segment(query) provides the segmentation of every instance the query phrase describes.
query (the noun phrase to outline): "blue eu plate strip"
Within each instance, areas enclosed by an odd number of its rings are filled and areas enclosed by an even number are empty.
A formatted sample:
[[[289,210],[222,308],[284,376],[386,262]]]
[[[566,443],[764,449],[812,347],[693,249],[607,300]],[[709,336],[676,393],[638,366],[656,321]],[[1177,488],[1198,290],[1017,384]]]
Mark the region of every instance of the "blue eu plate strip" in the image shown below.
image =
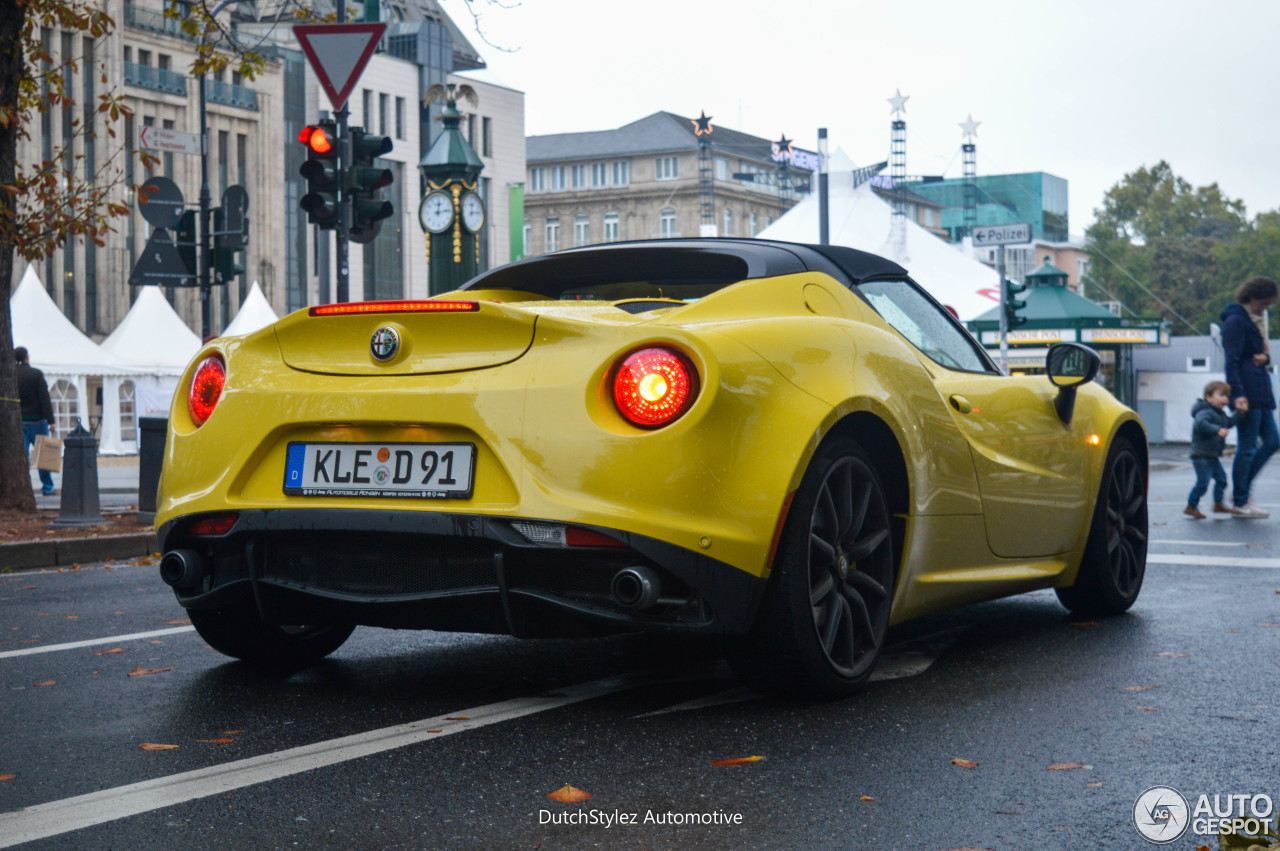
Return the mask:
[[[306,448],[304,444],[291,444],[288,448],[286,467],[285,487],[301,487]]]

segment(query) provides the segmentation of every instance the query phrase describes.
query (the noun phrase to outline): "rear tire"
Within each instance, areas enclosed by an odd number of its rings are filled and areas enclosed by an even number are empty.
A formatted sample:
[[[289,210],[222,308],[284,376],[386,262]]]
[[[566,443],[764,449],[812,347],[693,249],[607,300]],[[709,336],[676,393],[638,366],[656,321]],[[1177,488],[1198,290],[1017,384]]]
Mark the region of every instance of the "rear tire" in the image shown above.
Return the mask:
[[[887,633],[897,565],[887,498],[869,456],[850,438],[837,437],[823,444],[815,455],[794,498],[780,540],[766,597],[752,632],[730,655],[730,662],[740,677],[757,688],[786,696],[832,698],[848,696],[860,690],[870,677]]]
[[[1123,613],[1136,601],[1144,578],[1148,535],[1147,477],[1143,460],[1130,440],[1119,436],[1113,443],[1106,463],[1089,535],[1075,583],[1071,587],[1055,589],[1060,602],[1074,614],[1086,616],[1111,616]]]
[[[255,666],[277,670],[302,668],[313,664],[338,649],[354,631],[354,624],[343,623],[305,626],[280,626],[263,623],[252,606],[212,611],[189,609],[188,614],[196,630],[215,650]]]

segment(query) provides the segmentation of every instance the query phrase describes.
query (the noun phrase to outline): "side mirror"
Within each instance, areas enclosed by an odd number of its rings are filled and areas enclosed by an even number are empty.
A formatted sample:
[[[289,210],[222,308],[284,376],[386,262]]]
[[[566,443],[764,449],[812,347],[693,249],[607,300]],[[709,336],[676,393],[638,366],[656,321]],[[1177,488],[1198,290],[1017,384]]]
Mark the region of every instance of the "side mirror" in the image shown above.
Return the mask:
[[[1077,387],[1094,379],[1101,368],[1101,359],[1097,352],[1087,346],[1076,343],[1062,343],[1051,346],[1046,357],[1046,372],[1051,383],[1060,390],[1054,401],[1055,409],[1064,424],[1070,424],[1073,414]]]

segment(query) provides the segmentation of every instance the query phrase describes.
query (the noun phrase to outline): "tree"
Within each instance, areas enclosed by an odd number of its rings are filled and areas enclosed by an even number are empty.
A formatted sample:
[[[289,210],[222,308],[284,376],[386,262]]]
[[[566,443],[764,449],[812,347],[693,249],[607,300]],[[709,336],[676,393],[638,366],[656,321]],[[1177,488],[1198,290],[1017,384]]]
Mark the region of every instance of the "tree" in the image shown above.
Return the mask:
[[[1093,259],[1090,265],[1091,282],[1144,316],[1188,321],[1196,330],[1204,332],[1225,287],[1216,249],[1251,231],[1243,201],[1227,198],[1216,183],[1196,188],[1175,174],[1167,162],[1161,161],[1152,167],[1142,167],[1126,176],[1105,194],[1102,209],[1095,211],[1096,220],[1086,233],[1086,247]]]

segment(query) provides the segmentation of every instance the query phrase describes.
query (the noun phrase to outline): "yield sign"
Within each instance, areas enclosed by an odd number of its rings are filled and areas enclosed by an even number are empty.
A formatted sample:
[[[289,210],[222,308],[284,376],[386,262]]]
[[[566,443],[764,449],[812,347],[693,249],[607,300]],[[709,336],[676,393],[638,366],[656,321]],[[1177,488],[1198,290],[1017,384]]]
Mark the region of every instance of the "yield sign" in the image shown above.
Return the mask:
[[[314,72],[334,109],[339,109],[344,105],[386,30],[386,23],[295,25],[293,30]]]

